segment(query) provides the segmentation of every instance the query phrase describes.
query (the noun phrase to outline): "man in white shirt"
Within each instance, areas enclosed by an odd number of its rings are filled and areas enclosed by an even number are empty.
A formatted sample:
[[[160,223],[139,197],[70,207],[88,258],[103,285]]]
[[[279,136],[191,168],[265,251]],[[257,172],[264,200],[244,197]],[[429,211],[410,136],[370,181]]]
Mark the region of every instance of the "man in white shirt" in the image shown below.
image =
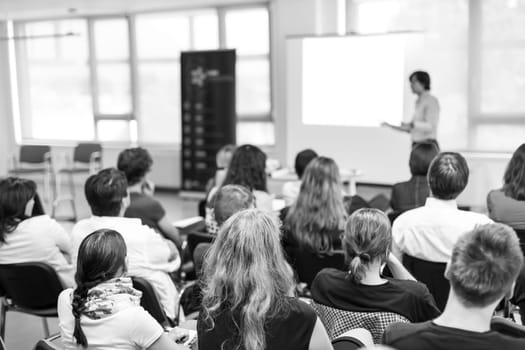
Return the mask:
[[[127,190],[127,181],[124,173],[114,168],[109,168],[87,178],[85,185],[85,195],[92,212],[92,217],[79,221],[74,227],[72,233],[74,260],[75,264],[80,244],[85,237],[94,231],[103,228],[116,230],[124,237],[127,247],[128,275],[141,277],[149,281],[153,286],[168,317],[172,318],[176,316],[178,293],[168,273],[175,271],[180,267],[181,261],[175,245],[170,241],[165,239],[158,233],[142,223],[140,219],[122,217],[129,203],[129,194]]]
[[[458,209],[456,199],[466,186],[468,181],[469,171],[466,160],[459,153],[445,152],[438,155],[431,163],[427,176],[431,197],[427,198],[425,206],[410,210],[401,215],[393,223],[393,252],[399,259],[405,254],[427,261],[446,263],[450,259],[454,245],[461,235],[473,229],[478,225],[486,224],[493,222],[486,216],[481,214]]]

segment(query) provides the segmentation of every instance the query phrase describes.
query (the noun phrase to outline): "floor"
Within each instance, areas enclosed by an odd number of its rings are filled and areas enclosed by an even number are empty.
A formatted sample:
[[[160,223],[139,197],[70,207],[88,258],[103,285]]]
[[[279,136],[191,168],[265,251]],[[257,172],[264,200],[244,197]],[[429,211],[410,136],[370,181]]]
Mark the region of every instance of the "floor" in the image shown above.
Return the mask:
[[[36,317],[14,312],[7,313],[5,340],[6,344],[8,350],[28,350],[32,349],[38,340],[44,337],[41,319]],[[183,198],[175,192],[165,191],[164,192],[158,191],[155,196],[163,205],[172,221],[174,221],[198,215],[197,208],[198,200],[191,198]],[[79,185],[76,189],[75,201],[79,218],[84,218],[90,216],[90,210],[84,198],[82,189]],[[378,194],[384,194],[389,196],[389,189],[378,187],[378,188],[362,186],[358,188],[358,194],[362,196],[367,200]],[[57,209],[57,217],[66,217],[71,215],[70,203],[63,201]],[[50,318],[48,321],[51,334],[58,332],[58,320]],[[73,222],[61,221],[64,226],[70,232],[73,225]],[[46,202],[47,212],[50,212],[50,203]],[[67,188],[62,188],[62,193],[67,193]]]

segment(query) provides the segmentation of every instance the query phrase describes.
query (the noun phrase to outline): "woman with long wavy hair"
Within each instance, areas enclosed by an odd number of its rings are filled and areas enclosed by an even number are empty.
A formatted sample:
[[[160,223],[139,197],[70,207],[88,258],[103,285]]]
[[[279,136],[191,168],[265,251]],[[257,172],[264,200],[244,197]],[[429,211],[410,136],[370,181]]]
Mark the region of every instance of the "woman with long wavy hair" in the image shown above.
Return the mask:
[[[338,167],[333,159],[321,156],[312,160],[306,168],[298,197],[287,213],[284,224],[285,236],[285,245],[295,245],[314,253],[326,253],[335,248],[340,249],[340,237],[346,217],[346,213],[343,199],[342,186]]]
[[[200,349],[247,350],[280,349],[332,349],[324,327],[311,307],[305,303],[293,297],[294,283],[292,270],[285,260],[280,244],[278,219],[270,213],[256,209],[247,209],[232,216],[223,225],[207,256],[204,266],[203,308],[199,316],[197,327],[199,345]]]
[[[525,144],[521,144],[515,151],[508,165],[504,175],[502,188],[490,191],[487,197],[487,205],[490,218],[497,222],[500,222],[508,225],[515,229],[525,230]]]

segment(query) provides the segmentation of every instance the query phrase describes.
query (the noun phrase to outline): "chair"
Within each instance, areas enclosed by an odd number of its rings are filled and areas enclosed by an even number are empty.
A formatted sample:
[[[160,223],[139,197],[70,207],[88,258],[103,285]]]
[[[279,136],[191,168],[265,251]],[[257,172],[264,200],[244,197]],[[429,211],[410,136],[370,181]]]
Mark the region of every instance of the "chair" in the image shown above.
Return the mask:
[[[57,317],[57,298],[64,288],[56,272],[50,265],[40,262],[29,262],[25,263],[0,265],[0,290],[2,291],[0,321],[0,336],[4,338],[7,311],[16,311],[42,317],[45,336],[49,337],[49,330],[46,317]]]
[[[94,174],[102,168],[102,146],[98,143],[79,143],[75,148],[73,154],[73,159],[68,161],[68,166],[65,168],[61,168],[58,172],[60,175],[65,173],[68,177],[69,195],[65,196],[58,195],[56,199],[54,200],[52,210],[52,215],[54,218],[56,209],[61,202],[65,201],[69,201],[72,207],[73,213],[72,217],[67,219],[75,222],[77,218],[77,214],[75,202],[75,191],[74,174]],[[60,181],[57,179],[55,192],[60,194]]]
[[[342,336],[344,337],[339,337],[335,339],[332,341],[332,345],[334,350],[355,350],[364,347],[364,344],[358,340],[352,337],[348,337]]]
[[[186,247],[188,251],[189,256],[193,258],[195,249],[200,243],[212,243],[215,238],[215,236],[207,233],[194,231],[189,233],[186,239],[187,243]]]
[[[59,333],[55,335],[51,336],[44,339],[39,340],[33,349],[34,350],[59,350],[63,349],[62,347],[56,344],[55,343],[55,342],[59,343],[60,337]]]
[[[143,278],[134,276],[130,278],[132,278],[133,287],[138,290],[142,292],[141,305],[145,310],[149,312],[151,316],[155,319],[164,327],[173,327],[176,325],[174,321],[167,317],[162,306],[159,301],[155,291],[150,283]]]
[[[518,237],[520,242],[520,246],[524,255],[525,255],[525,229],[514,229]]]
[[[444,275],[446,267],[446,263],[440,263],[427,261],[413,257],[405,254],[403,258],[403,263],[412,275],[419,281],[425,284],[434,298],[437,306],[441,311],[444,310],[447,301],[450,288],[450,284]]]
[[[491,320],[491,330],[501,333],[508,336],[519,338],[525,338],[525,326],[519,325],[508,319],[501,317],[493,317]]]
[[[2,337],[0,337],[0,350],[6,350],[6,347]]]
[[[286,246],[285,250],[288,256],[289,260],[297,275],[299,282],[303,282],[309,288],[318,272],[325,268],[330,267],[343,270],[345,266],[344,253],[341,251],[334,251],[329,254],[318,254],[310,252],[295,246]]]
[[[380,343],[385,329],[392,323],[400,322],[409,323],[411,322],[405,317],[396,313],[390,312],[357,312],[338,309],[313,301],[312,306],[323,323],[330,339],[332,340],[340,336],[344,333],[352,329],[363,328],[370,332],[375,344]]]
[[[12,166],[8,173],[13,176],[23,176],[33,174],[43,174],[44,178],[43,180],[44,188],[44,200],[51,200],[55,198],[56,193],[50,193],[53,187],[52,185],[55,181],[51,152],[51,147],[47,145],[21,145],[18,158],[15,156],[12,157]]]

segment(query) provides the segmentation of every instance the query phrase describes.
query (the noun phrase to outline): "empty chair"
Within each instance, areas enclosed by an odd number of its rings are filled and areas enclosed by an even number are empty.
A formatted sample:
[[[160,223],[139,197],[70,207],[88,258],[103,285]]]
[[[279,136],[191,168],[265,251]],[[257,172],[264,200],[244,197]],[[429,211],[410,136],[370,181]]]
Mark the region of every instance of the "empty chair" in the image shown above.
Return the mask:
[[[405,254],[403,258],[403,263],[408,270],[412,273],[417,280],[425,284],[435,300],[437,306],[440,310],[444,309],[448,296],[450,288],[450,284],[444,275],[446,267],[446,263],[440,263],[427,261],[416,258]]]
[[[49,337],[49,329],[47,323],[46,317],[57,317],[57,300],[59,295],[64,288],[55,270],[47,264],[39,262],[29,262],[25,263],[0,265],[0,289],[3,293],[1,301],[2,305],[0,317],[0,336],[4,338],[7,311],[16,311],[42,317],[45,336]]]
[[[143,308],[150,313],[151,316],[155,319],[164,327],[173,327],[176,325],[174,321],[167,317],[164,311],[162,306],[159,301],[154,289],[148,281],[142,278],[138,277],[132,277],[133,287],[138,290],[142,292],[142,297],[140,303]]]
[[[47,145],[20,145],[19,157],[13,156],[12,166],[8,174],[15,176],[24,176],[34,174],[43,174],[44,194],[44,200],[54,200],[57,193],[50,193],[54,187],[52,185],[55,181],[52,158],[51,151],[51,147]]]
[[[59,175],[66,174],[68,178],[69,195],[64,196],[60,195],[60,182],[58,177],[56,184],[55,192],[58,194],[53,203],[52,212],[52,216],[55,216],[56,209],[62,201],[67,201],[71,203],[73,214],[69,219],[72,221],[77,221],[77,212],[75,202],[75,191],[74,174],[93,174],[99,171],[102,167],[102,146],[98,143],[79,143],[75,148],[73,152],[73,159],[68,161],[66,167],[59,170]]]

